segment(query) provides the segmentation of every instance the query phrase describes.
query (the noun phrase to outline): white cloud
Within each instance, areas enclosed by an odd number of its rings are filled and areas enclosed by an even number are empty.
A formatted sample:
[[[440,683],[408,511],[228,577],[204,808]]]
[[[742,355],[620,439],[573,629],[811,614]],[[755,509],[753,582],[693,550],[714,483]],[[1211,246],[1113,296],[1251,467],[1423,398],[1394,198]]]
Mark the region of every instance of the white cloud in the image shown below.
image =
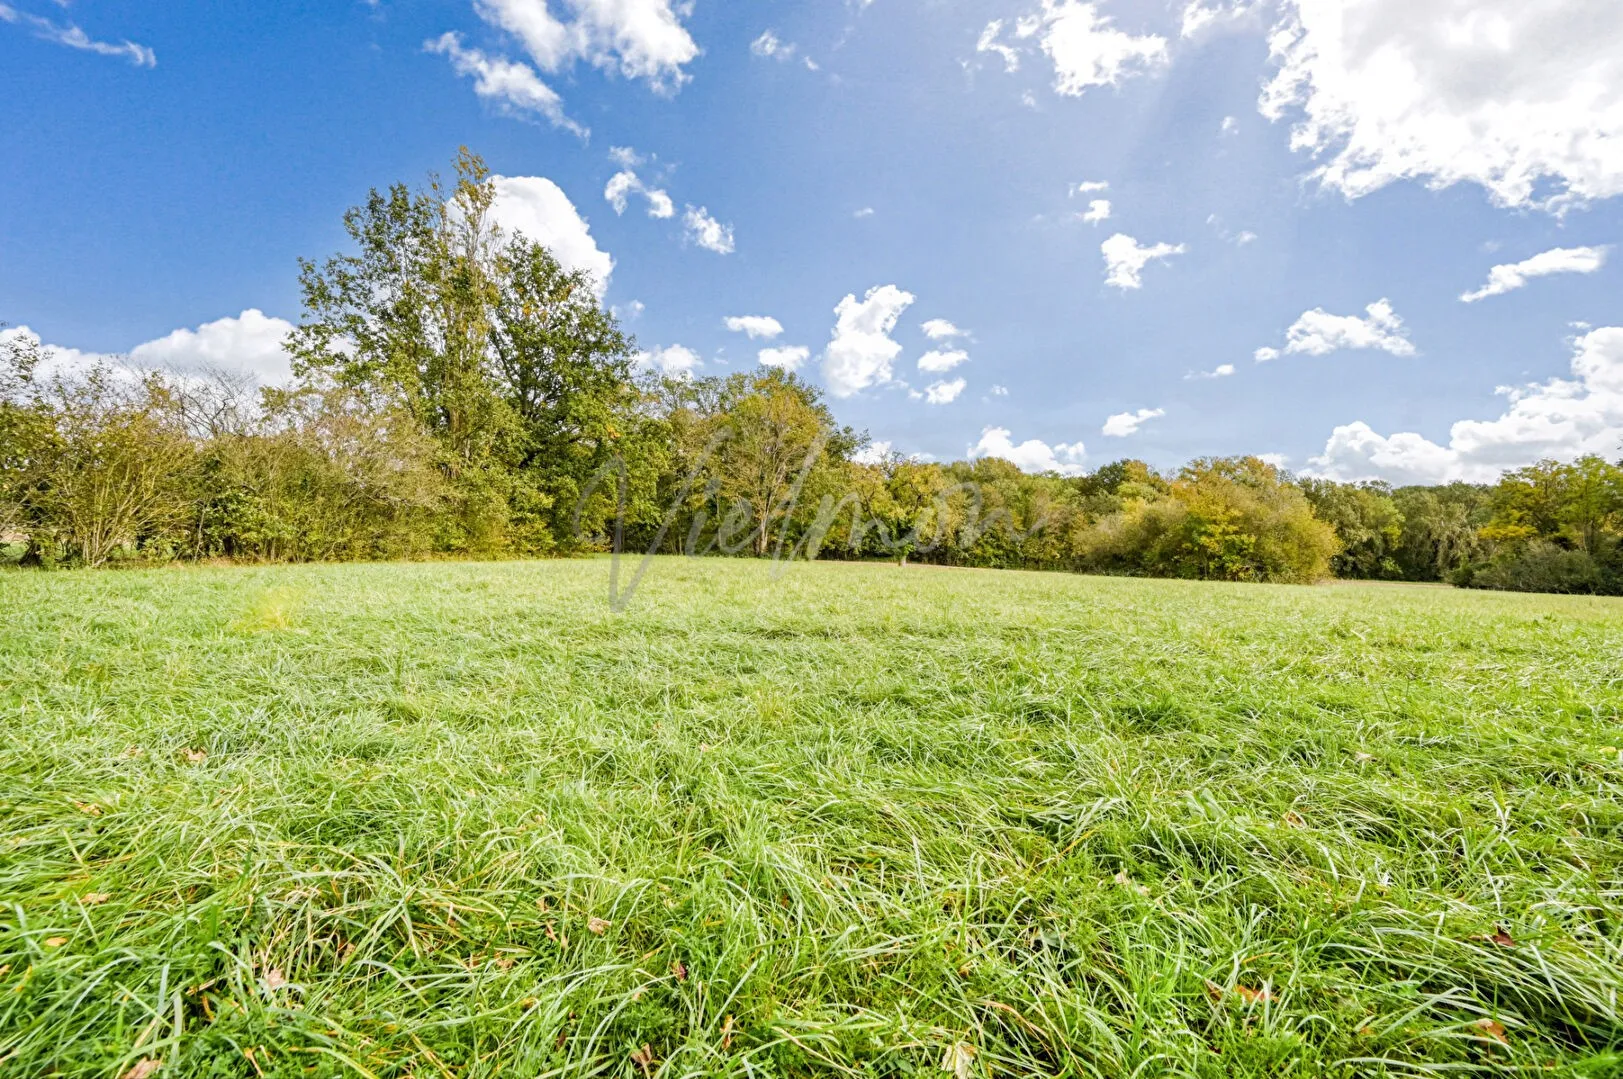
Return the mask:
[[[1129,412],[1112,415],[1107,420],[1102,429],[1102,434],[1109,437],[1126,437],[1136,433],[1145,422],[1165,415],[1164,409],[1141,409],[1136,412]]]
[[[1594,273],[1604,266],[1609,251],[1604,247],[1580,247],[1576,248],[1558,248],[1543,252],[1519,263],[1496,265],[1490,270],[1488,282],[1480,289],[1464,294],[1460,297],[1463,302],[1472,303],[1521,288],[1532,278],[1562,273]]]
[[[634,193],[642,195],[648,204],[647,209],[648,216],[658,219],[666,219],[674,216],[674,205],[668,194],[664,190],[648,188],[632,169],[628,168],[614,175],[605,187],[604,196],[618,215],[623,213],[626,208],[629,196]]]
[[[1604,0],[1285,0],[1284,14],[1269,41],[1278,72],[1263,93],[1259,108],[1269,118],[1295,117],[1291,145],[1325,159],[1314,175],[1328,186],[1356,199],[1397,180],[1417,180],[1437,189],[1461,182],[1481,184],[1500,205],[1561,208],[1573,200],[1623,195],[1623,4]]]
[[[1119,233],[1104,241],[1100,247],[1106,263],[1106,283],[1121,289],[1137,289],[1142,287],[1142,271],[1151,260],[1164,260],[1172,256],[1186,253],[1185,245],[1160,243],[1150,246],[1142,246],[1132,237]]]
[[[794,58],[799,51],[798,46],[780,39],[772,29],[767,29],[751,43],[750,50],[755,56],[786,62]],[[808,57],[802,59],[808,69],[814,71],[819,70],[818,65]]]
[[[250,376],[261,382],[273,384],[291,381],[290,361],[282,346],[294,326],[285,320],[268,316],[257,309],[247,309],[237,316],[206,323],[194,329],[179,329],[164,337],[138,345],[129,352],[129,361],[140,367],[163,368],[188,374],[202,374],[218,371]]]
[[[1039,44],[1054,64],[1056,93],[1080,97],[1089,87],[1118,85],[1123,78],[1159,67],[1167,62],[1167,42],[1159,36],[1134,36],[1113,27],[1111,18],[1100,13],[1096,4],[1077,0],[1043,0],[1041,14],[1020,21],[1016,31],[1021,38],[1039,35]]]
[[[1074,197],[1080,195],[1108,191],[1110,184],[1106,181],[1084,181],[1071,184],[1069,190],[1069,196]]]
[[[1260,11],[1263,6],[1261,0],[1221,0],[1211,5],[1202,0],[1189,0],[1183,11],[1181,21],[1181,36],[1186,38],[1195,36],[1216,23],[1226,21],[1237,21]]]
[[[862,219],[872,217],[876,212],[873,207],[863,207],[854,212],[853,217],[857,219]]]
[[[424,44],[425,51],[447,55],[457,75],[474,78],[475,94],[511,114],[533,113],[546,117],[553,125],[570,131],[584,138],[588,131],[566,116],[560,96],[542,81],[533,68],[523,63],[513,62],[501,57],[492,57],[477,49],[463,47],[459,34],[448,33]]]
[[[968,449],[970,459],[993,457],[1009,461],[1025,472],[1055,472],[1069,476],[1084,475],[1085,445],[1080,441],[1070,444],[1059,444],[1051,447],[1046,443],[1032,438],[1017,445],[1013,443],[1009,429],[998,427],[986,427],[978,443]]]
[[[758,361],[763,366],[780,368],[790,371],[797,371],[810,357],[810,349],[804,346],[785,346],[761,349],[758,354]]]
[[[1383,436],[1361,421],[1335,428],[1322,455],[1309,461],[1312,473],[1342,480],[1385,479],[1395,483],[1492,482],[1504,470],[1522,467],[1543,459],[1569,460],[1590,453],[1614,460],[1623,441],[1623,326],[1593,329],[1575,341],[1570,380],[1558,378],[1521,388],[1504,390],[1510,405],[1497,419],[1463,420],[1452,425],[1447,447],[1410,432]]]
[[[291,381],[291,362],[282,345],[295,326],[285,320],[267,316],[258,309],[247,309],[238,316],[223,318],[192,328],[177,329],[164,337],[138,344],[121,356],[42,344],[38,335],[25,326],[0,330],[0,344],[18,340],[40,347],[46,358],[36,377],[80,374],[99,363],[113,364],[115,371],[163,370],[182,375],[197,376],[215,373],[247,378],[259,384],[280,385]]]
[[[519,233],[546,246],[566,270],[584,270],[592,275],[599,296],[606,287],[614,266],[614,260],[598,247],[590,232],[588,224],[564,192],[552,180],[542,177],[513,177],[495,176],[492,180],[495,186],[496,198],[491,212],[497,224],[507,233]]]
[[[728,316],[724,321],[726,328],[733,332],[743,332],[751,339],[775,339],[785,331],[779,320],[769,316]]]
[[[849,397],[871,386],[891,381],[893,363],[902,346],[890,336],[900,316],[916,300],[913,295],[892,285],[871,287],[860,302],[854,294],[847,294],[835,308],[836,323],[823,358],[823,372],[832,396]]]
[[[638,366],[655,369],[664,375],[681,378],[690,378],[695,370],[704,363],[693,350],[680,345],[673,345],[668,347],[658,347],[638,353],[634,361]]]
[[[927,337],[933,340],[945,340],[957,337],[967,336],[967,332],[956,327],[950,320],[935,318],[922,323],[921,328]]]
[[[941,405],[950,403],[958,398],[967,385],[966,380],[962,378],[938,381],[926,387],[922,395],[929,405]]]
[[[1096,224],[1109,219],[1112,214],[1112,203],[1108,200],[1099,199],[1090,201],[1088,210],[1080,215],[1080,219],[1085,223]]]
[[[1238,134],[1239,123],[1236,117],[1232,116],[1225,116],[1220,126],[1220,133],[1226,135]]]
[[[1287,343],[1282,351],[1271,347],[1258,349],[1254,356],[1259,363],[1274,360],[1285,354],[1326,355],[1342,349],[1379,350],[1398,356],[1414,356],[1417,350],[1407,336],[1406,328],[1387,300],[1383,299],[1366,307],[1367,317],[1330,315],[1320,307],[1304,313],[1287,331]]]
[[[934,373],[946,372],[963,363],[968,362],[970,357],[965,350],[937,350],[927,351],[918,361],[918,370]]]
[[[852,460],[859,464],[872,466],[881,464],[892,451],[893,443],[889,441],[872,441],[869,445],[853,454]]]
[[[117,43],[106,42],[93,39],[76,24],[59,24],[49,19],[18,10],[0,2],[0,22],[28,27],[39,38],[64,46],[105,56],[124,57],[137,67],[155,67],[157,63],[155,52],[151,48],[127,40]]]
[[[729,254],[735,250],[733,226],[722,224],[709,214],[706,208],[688,205],[683,219],[687,238],[701,247],[719,254]]]
[[[993,384],[989,389],[989,395],[996,397],[1004,397],[1008,396],[1010,391],[1005,386]]]
[[[1202,379],[1213,379],[1229,377],[1237,373],[1234,364],[1222,364],[1209,371],[1195,372],[1185,376],[1185,380]]]
[[[1001,43],[999,39],[1003,25],[1003,20],[993,20],[987,24],[977,41],[976,48],[977,53],[993,53],[1001,57],[1004,63],[1006,72],[1016,72],[1020,65],[1020,53],[1017,48]]]
[[[677,0],[565,0],[574,17],[567,22],[554,16],[546,0],[475,0],[475,9],[482,19],[516,37],[543,71],[558,72],[579,59],[629,78],[646,79],[657,91],[677,88],[689,78],[682,66],[698,57],[700,50],[680,21],[692,6]]]

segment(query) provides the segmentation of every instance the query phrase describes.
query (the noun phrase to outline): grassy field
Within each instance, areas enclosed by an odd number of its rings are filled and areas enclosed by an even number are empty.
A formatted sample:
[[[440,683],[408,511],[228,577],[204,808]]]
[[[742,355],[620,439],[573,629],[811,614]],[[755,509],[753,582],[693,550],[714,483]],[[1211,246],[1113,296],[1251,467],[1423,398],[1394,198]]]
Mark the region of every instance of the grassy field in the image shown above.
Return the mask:
[[[868,565],[797,565],[777,580],[766,563],[658,561],[625,614],[608,610],[606,561],[0,575],[0,1076],[667,1076],[1620,1074],[1623,1064],[1623,602],[1394,586],[1258,587]]]

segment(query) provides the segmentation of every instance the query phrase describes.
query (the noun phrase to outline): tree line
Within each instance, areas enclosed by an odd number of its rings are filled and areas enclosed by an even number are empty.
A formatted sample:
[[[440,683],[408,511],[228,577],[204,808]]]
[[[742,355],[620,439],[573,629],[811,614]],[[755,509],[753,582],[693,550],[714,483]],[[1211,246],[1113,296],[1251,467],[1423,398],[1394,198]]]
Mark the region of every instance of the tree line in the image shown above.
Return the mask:
[[[940,464],[870,454],[868,436],[838,424],[818,388],[779,368],[708,378],[665,378],[636,365],[636,349],[583,271],[565,269],[544,246],[493,224],[493,186],[482,160],[463,150],[452,183],[376,190],[344,217],[351,250],[299,268],[304,316],[287,343],[296,377],[290,387],[256,388],[220,374],[134,373],[105,362],[67,371],[31,343],[13,338],[0,355],[0,562],[51,567],[222,559],[267,562],[443,557],[536,557],[623,548],[670,553],[913,560],[944,564],[1244,581],[1311,582],[1331,577],[1448,582],[1480,588],[1623,594],[1623,467],[1594,457],[1515,470],[1495,484],[1397,488],[1295,477],[1255,457],[1200,459],[1166,475],[1135,459],[1110,463],[1087,475],[1029,474],[998,458]]]

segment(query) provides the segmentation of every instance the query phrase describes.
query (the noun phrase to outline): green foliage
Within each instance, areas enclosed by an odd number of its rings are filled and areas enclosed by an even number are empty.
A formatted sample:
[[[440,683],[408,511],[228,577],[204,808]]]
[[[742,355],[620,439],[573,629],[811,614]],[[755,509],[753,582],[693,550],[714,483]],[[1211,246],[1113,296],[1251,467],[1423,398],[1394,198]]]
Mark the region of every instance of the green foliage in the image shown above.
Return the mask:
[[[1478,532],[1484,554],[1454,574],[1455,582],[1481,588],[1623,595],[1623,468],[1591,455],[1570,463],[1547,461],[1504,475],[1489,499],[1492,517]]]
[[[105,1079],[155,1059],[165,1077],[643,1076],[679,1076],[945,1076],[940,1063],[967,1058],[972,1075],[1234,1079],[1469,1075],[1595,1077],[1616,1074],[1623,1041],[1623,760],[1618,755],[1620,602],[1351,584],[1312,589],[822,563],[775,570],[756,560],[657,560],[630,610],[610,614],[605,559],[535,563],[196,568],[116,573],[0,574],[0,1075]]]
[[[1403,575],[1397,555],[1404,539],[1404,519],[1388,485],[1376,483],[1348,484],[1312,478],[1298,481],[1317,518],[1333,526],[1342,547],[1332,560],[1332,571],[1336,577],[1356,579],[1397,579]]]
[[[321,263],[303,262],[301,276],[306,316],[289,341],[299,375],[327,378],[372,400],[404,409],[440,445],[438,464],[455,494],[460,517],[441,533],[441,546],[452,551],[542,553],[573,542],[576,506],[589,481],[641,428],[637,411],[643,399],[631,380],[631,343],[597,299],[595,282],[583,271],[565,271],[545,247],[521,235],[507,237],[491,221],[494,187],[482,159],[463,149],[450,191],[435,181],[418,193],[399,183],[348,212],[344,223],[356,250]],[[600,532],[609,503],[588,506],[586,532]]]

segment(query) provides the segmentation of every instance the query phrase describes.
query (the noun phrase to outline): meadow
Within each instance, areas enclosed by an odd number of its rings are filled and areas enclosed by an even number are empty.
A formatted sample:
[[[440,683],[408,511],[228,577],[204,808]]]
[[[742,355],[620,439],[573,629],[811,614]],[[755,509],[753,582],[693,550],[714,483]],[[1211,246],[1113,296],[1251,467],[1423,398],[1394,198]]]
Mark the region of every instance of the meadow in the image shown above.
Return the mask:
[[[1623,1061],[1623,601],[1396,585],[1258,586],[858,564],[659,559],[625,612],[610,611],[606,559],[0,574],[0,1075],[33,1077],[328,1076],[1111,1076],[1618,1075]]]

